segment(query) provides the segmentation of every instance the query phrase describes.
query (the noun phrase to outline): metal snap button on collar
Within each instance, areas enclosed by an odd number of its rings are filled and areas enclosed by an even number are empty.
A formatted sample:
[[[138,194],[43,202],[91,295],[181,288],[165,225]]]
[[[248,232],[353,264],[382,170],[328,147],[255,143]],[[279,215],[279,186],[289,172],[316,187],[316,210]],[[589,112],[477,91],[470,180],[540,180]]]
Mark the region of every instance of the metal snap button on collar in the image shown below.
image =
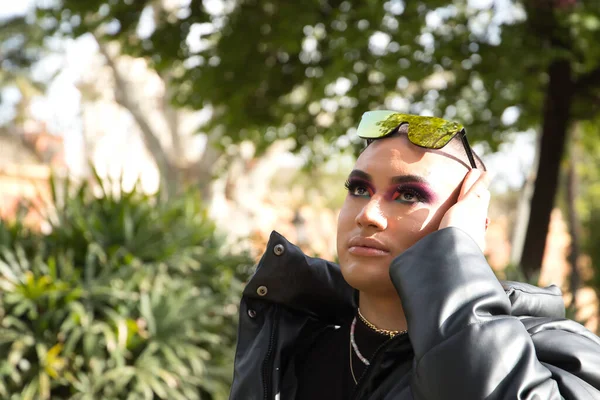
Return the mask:
[[[253,319],[256,318],[257,314],[257,312],[253,309],[248,309],[247,313],[249,317]]]
[[[259,286],[257,289],[257,294],[260,296],[265,296],[268,292],[268,290],[266,286]]]
[[[273,251],[275,255],[279,256],[283,254],[285,250],[285,247],[281,244],[277,244],[276,246],[275,244]]]

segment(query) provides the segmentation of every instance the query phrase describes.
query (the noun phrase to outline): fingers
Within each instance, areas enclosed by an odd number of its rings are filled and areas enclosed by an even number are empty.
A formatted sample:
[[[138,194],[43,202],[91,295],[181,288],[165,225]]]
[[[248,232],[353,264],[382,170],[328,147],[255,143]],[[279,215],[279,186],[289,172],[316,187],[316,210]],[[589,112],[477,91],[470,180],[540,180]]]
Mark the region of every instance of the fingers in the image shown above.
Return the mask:
[[[459,195],[458,199],[459,201],[463,199],[464,198],[466,194],[480,177],[482,172],[478,169],[471,169],[466,175],[463,181]]]
[[[466,174],[461,187],[458,200],[445,214],[440,223],[439,230],[448,227],[458,227],[469,234],[477,243],[482,250],[485,251],[485,233],[489,224],[489,218],[487,217],[490,195],[488,188],[489,179],[487,173],[479,170],[473,169]]]
[[[489,178],[487,172],[483,172],[477,169],[472,169],[465,177],[458,200],[479,199],[489,202],[490,194],[488,189],[489,183]]]

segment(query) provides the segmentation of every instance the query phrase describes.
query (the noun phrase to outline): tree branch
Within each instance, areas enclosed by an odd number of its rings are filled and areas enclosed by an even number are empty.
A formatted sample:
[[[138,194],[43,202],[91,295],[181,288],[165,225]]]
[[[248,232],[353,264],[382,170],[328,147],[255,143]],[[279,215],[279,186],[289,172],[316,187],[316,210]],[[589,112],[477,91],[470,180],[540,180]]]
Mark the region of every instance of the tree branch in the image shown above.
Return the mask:
[[[165,119],[169,128],[171,141],[174,161],[178,164],[181,169],[186,165],[184,146],[181,135],[180,111],[173,107],[170,101],[171,96],[170,92],[171,84],[171,79],[169,73],[163,75],[159,74],[164,84],[164,92],[162,95],[160,100]]]

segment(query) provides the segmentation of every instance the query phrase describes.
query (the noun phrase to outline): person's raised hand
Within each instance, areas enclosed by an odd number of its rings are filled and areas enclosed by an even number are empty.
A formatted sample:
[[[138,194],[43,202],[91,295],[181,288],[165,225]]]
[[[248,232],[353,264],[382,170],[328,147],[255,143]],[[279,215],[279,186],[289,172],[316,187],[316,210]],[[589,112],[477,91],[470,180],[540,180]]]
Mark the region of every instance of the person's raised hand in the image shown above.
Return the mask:
[[[450,227],[456,227],[461,229],[470,235],[479,246],[483,252],[485,249],[485,234],[489,220],[487,216],[490,198],[490,193],[488,189],[488,178],[487,173],[473,168],[465,177],[457,201],[445,214],[440,223],[439,229]]]

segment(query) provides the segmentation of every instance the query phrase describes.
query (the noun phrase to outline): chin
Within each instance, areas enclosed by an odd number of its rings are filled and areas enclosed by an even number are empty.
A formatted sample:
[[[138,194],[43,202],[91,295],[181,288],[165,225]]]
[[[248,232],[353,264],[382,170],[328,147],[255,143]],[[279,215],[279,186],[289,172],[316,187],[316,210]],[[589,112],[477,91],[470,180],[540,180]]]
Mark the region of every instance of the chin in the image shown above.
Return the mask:
[[[379,262],[369,262],[354,260],[346,258],[343,263],[340,259],[340,265],[342,274],[347,283],[354,288],[360,291],[369,292],[377,291],[383,293],[390,291],[396,292],[389,275],[389,260],[382,260]]]

